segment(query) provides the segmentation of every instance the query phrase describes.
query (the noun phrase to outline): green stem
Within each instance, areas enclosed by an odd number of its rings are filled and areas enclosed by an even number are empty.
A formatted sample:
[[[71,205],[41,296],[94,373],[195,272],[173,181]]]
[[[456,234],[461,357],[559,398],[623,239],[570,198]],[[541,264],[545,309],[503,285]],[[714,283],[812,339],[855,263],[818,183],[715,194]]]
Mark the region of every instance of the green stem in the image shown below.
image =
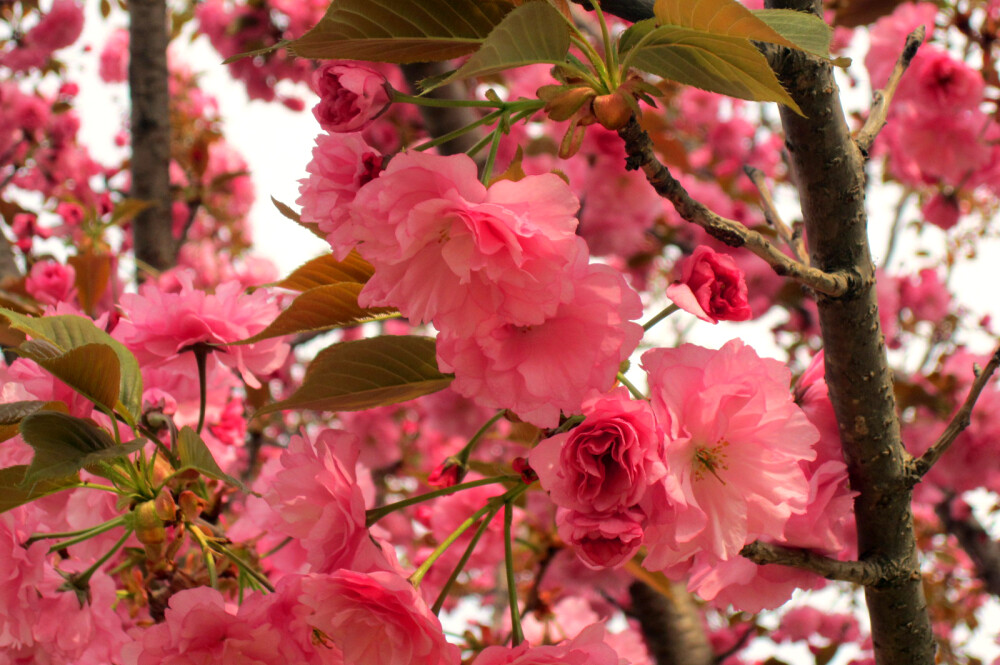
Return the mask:
[[[625,377],[624,373],[618,372],[617,377],[618,381],[628,389],[635,399],[642,400],[646,399],[645,395]]]
[[[203,532],[196,525],[189,525],[187,531],[191,533],[198,542],[203,554],[205,564],[209,574],[210,586],[215,589],[218,589],[218,576],[214,558],[214,551],[210,546]]]
[[[643,331],[645,332],[649,330],[658,323],[681,308],[677,305],[672,303],[665,308],[643,325]]]
[[[211,545],[213,549],[231,560],[240,570],[258,583],[269,592],[274,592],[275,588],[264,575],[254,569],[246,562],[237,556],[228,548],[220,543],[215,543]]]
[[[506,579],[512,627],[512,644],[515,648],[524,640],[520,619],[516,583],[514,572],[511,532],[512,522],[512,505],[510,500],[504,502],[504,538],[505,560]]]
[[[97,535],[124,523],[124,517],[120,515],[99,525],[73,531],[64,532],[32,534],[25,542],[24,545],[29,546],[35,542],[46,539],[57,538],[66,538],[75,537],[93,532],[93,535]]]
[[[604,89],[605,93],[610,92],[609,88],[609,77],[603,60],[593,47],[585,39],[575,36],[571,36],[572,43],[577,46],[586,57],[590,64],[594,69],[596,76],[596,81],[600,83],[600,88]]]
[[[465,551],[453,570],[438,596],[432,608],[432,612],[436,614],[440,612],[451,588],[465,566],[479,541],[488,528],[490,523],[495,515],[496,509],[485,517],[476,531]]]
[[[459,484],[449,487],[439,489],[418,496],[412,497],[384,506],[368,510],[366,517],[366,526],[370,527],[388,514],[407,507],[413,505],[440,497],[449,495],[463,490],[485,485],[508,481],[520,481],[521,477],[513,475],[500,475]]]
[[[392,90],[392,103],[408,103],[427,107],[444,108],[466,107],[502,109],[508,103],[488,100],[467,100],[445,99],[407,95],[396,90]]]
[[[492,141],[489,153],[482,169],[481,181],[484,186],[488,186],[490,181],[500,142],[503,135],[499,126],[491,133]]]
[[[417,588],[424,577],[431,567],[450,546],[468,529],[491,511],[495,514],[498,504],[497,499],[500,497],[493,497],[486,505],[475,512],[454,530],[428,557],[409,578],[413,586]]]
[[[124,516],[118,516],[118,517],[84,531],[78,535],[67,540],[57,543],[50,547],[49,552],[50,554],[87,540],[117,527],[125,524]]]
[[[112,547],[112,548],[101,557],[89,568],[78,576],[74,578],[76,582],[86,584],[95,572],[105,563],[122,547],[133,531],[132,529],[127,529],[122,536]]]
[[[493,416],[474,434],[466,445],[455,457],[463,467],[467,466],[471,454],[476,446],[494,424],[503,417],[505,410],[500,410]]]
[[[598,0],[591,0],[591,4],[599,23],[602,35],[602,40],[604,48],[604,59],[609,78],[609,83],[611,87],[610,93],[618,88],[621,82],[616,66],[615,50],[612,46],[608,29],[605,19]]]
[[[288,536],[279,543],[263,554],[258,558],[262,559],[266,558],[276,553],[293,541],[292,536]]]
[[[492,123],[503,115],[503,111],[497,110],[484,116],[478,120],[463,127],[430,140],[413,148],[416,151],[422,151],[446,143],[467,133],[480,126]]]

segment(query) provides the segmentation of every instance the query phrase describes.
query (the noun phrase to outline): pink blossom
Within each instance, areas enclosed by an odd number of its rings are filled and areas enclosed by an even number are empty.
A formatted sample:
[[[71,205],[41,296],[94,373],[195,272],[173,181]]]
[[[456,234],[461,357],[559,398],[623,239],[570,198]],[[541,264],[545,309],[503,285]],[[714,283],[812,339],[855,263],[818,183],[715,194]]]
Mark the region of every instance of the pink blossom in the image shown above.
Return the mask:
[[[525,178],[517,182],[500,181],[487,190],[478,180],[476,165],[467,155],[440,156],[411,151],[395,157],[380,176],[362,188],[352,204],[360,253],[377,269],[358,299],[360,304],[397,306],[413,323],[433,321],[438,327],[467,336],[478,324],[494,315],[515,326],[540,324],[573,292],[567,269],[585,249],[575,234],[578,203],[566,183],[553,174]]]
[[[364,663],[368,665],[410,665],[414,663],[433,665],[457,665],[461,659],[458,647],[447,642],[437,617],[432,614],[418,593],[406,579],[393,572],[376,572],[368,574],[343,569],[326,576],[313,576],[305,587],[301,602],[313,612],[309,623],[342,652],[346,663]]]
[[[907,35],[922,24],[927,29],[926,38],[930,39],[933,33],[935,20],[938,10],[937,6],[929,2],[921,3],[901,3],[891,15],[880,18],[870,30],[870,46],[864,62],[869,72],[872,87],[878,89],[885,85],[894,66],[903,49]]]
[[[910,84],[904,92],[908,92],[904,99],[911,98],[915,104],[925,109],[949,112],[977,108],[983,99],[984,82],[981,74],[943,49],[934,45],[925,45],[918,52],[904,81]]]
[[[576,554],[585,565],[596,570],[621,566],[633,557],[643,543],[643,525],[646,517],[641,510],[634,508],[603,513],[593,512],[584,513],[571,510],[560,510],[557,520],[558,531],[561,538],[572,546]]]
[[[74,298],[76,292],[75,281],[76,274],[74,268],[70,265],[64,265],[52,260],[44,260],[33,264],[25,283],[25,289],[33,297],[40,302],[47,305],[53,305],[59,302],[68,301]]]
[[[129,34],[127,29],[117,29],[110,34],[100,54],[99,75],[105,83],[116,83],[128,81],[129,49]]]
[[[921,270],[916,278],[910,276],[903,280],[900,289],[901,306],[909,309],[915,320],[920,321],[928,321],[936,324],[943,321],[949,312],[952,298],[947,288],[933,268],[926,268]]]
[[[681,278],[668,287],[666,293],[669,298],[682,309],[704,320],[714,324],[721,320],[745,321],[753,317],[747,298],[748,290],[743,274],[729,255],[718,253],[704,245],[699,245],[690,256],[680,263]]]
[[[583,630],[576,638],[557,645],[532,647],[525,642],[516,647],[490,646],[480,652],[472,662],[472,665],[619,665],[621,661],[617,653],[606,642],[605,630],[603,624],[595,624]]]
[[[300,181],[299,196],[296,202],[301,206],[301,218],[303,222],[317,224],[320,231],[326,234],[336,259],[343,260],[356,243],[350,205],[361,187],[378,176],[382,166],[382,156],[367,144],[359,134],[319,134],[312,152],[312,159],[306,168],[309,177]]]
[[[54,0],[51,8],[42,18],[24,37],[25,42],[32,47],[51,52],[70,46],[77,40],[82,32],[84,21],[84,9],[73,0]]]
[[[591,397],[581,405],[586,421],[569,431],[543,440],[530,452],[529,459],[542,484],[557,505],[585,513],[625,510],[639,503],[649,486],[667,473],[662,460],[662,433],[658,430],[649,402],[630,399],[627,388],[620,387],[608,394]]]
[[[313,73],[312,82],[314,88],[320,96],[320,101],[313,109],[313,113],[323,129],[332,133],[355,132],[363,130],[388,108],[391,103],[391,90],[384,76],[370,68],[351,61],[326,61]]]
[[[280,455],[281,469],[275,474],[265,497],[282,521],[275,527],[285,534],[300,539],[308,552],[308,560],[313,572],[328,572],[344,567],[367,569],[381,555],[370,539],[365,522],[365,502],[355,469],[359,453],[357,437],[338,430],[326,429],[319,434],[314,443],[304,436],[292,436],[288,449]]]
[[[921,212],[925,220],[946,231],[958,224],[961,216],[961,212],[957,198],[953,195],[948,195],[937,191],[922,207]]]
[[[554,427],[558,422],[559,412],[576,413],[590,391],[606,391],[611,388],[620,365],[636,347],[642,334],[641,327],[630,320],[641,316],[642,308],[638,296],[626,283],[619,273],[604,265],[581,266],[575,273],[573,299],[560,305],[554,315],[537,325],[519,326],[497,319],[483,323],[473,339],[441,333],[437,341],[437,356],[441,370],[455,373],[452,389],[484,406],[511,409],[523,419],[541,427]]]
[[[644,564],[654,571],[684,564],[701,551],[723,560],[736,556],[745,543],[762,536],[781,537],[790,516],[804,511],[809,495],[809,482],[799,462],[814,459],[818,432],[792,400],[789,392],[790,372],[778,361],[763,359],[737,339],[716,351],[688,344],[672,349],[654,349],[643,354],[642,366],[648,372],[652,406],[665,436],[667,475],[664,479],[665,499],[650,508],[650,525],[645,532],[649,554]]]
[[[133,350],[141,362],[162,362],[173,358],[196,344],[203,343],[223,346],[249,337],[261,330],[277,317],[278,308],[263,289],[245,295],[239,282],[231,281],[219,285],[213,295],[197,290],[192,286],[193,272],[183,270],[175,272],[180,288],[176,293],[163,292],[156,284],[145,283],[138,294],[126,294],[121,297],[121,304],[128,317],[119,324],[116,335]],[[280,339],[270,339],[252,344],[226,347],[217,353],[220,362],[237,370],[250,387],[261,387],[255,375],[266,376],[282,365],[289,351],[288,345]]]

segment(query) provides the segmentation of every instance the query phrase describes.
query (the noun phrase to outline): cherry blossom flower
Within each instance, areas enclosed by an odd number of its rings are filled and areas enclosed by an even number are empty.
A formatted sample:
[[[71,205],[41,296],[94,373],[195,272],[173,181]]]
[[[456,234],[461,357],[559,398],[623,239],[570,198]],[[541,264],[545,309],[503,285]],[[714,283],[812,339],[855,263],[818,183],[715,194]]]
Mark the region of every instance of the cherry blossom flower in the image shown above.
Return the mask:
[[[581,631],[575,638],[559,644],[533,647],[525,642],[516,647],[490,646],[480,652],[472,662],[472,665],[617,665],[621,662],[617,653],[607,644],[604,626],[600,624],[595,624]]]
[[[312,79],[313,87],[320,96],[320,101],[313,109],[313,114],[323,129],[331,133],[358,132],[365,129],[391,105],[391,91],[384,76],[367,67],[351,61],[325,61],[314,73]]]
[[[76,273],[72,266],[61,264],[52,260],[44,260],[36,263],[32,266],[25,283],[25,290],[38,301],[47,305],[53,305],[59,302],[68,301],[74,298],[76,293],[75,282]]]
[[[743,274],[730,255],[718,253],[704,245],[699,245],[691,256],[681,261],[679,268],[681,273],[681,278],[667,288],[666,295],[679,307],[703,320],[714,324],[721,320],[744,321],[753,317],[748,301],[748,290]]]

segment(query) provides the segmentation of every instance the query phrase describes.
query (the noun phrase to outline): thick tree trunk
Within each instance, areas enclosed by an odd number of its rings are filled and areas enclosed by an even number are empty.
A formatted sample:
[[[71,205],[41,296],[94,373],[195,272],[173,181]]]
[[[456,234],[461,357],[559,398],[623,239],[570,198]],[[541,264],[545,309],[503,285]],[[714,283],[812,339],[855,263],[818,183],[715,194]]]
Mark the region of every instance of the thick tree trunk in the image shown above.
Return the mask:
[[[135,253],[142,274],[142,263],[156,270],[167,269],[174,264],[178,246],[173,236],[169,174],[171,133],[170,126],[167,57],[168,32],[166,0],[130,0],[130,55],[129,76],[131,111],[132,156],[131,161],[132,184],[131,197],[150,202],[151,206],[137,215],[132,223]]]
[[[683,584],[672,584],[673,593],[669,597],[640,581],[635,581],[629,588],[633,614],[640,623],[643,636],[650,653],[657,665],[714,665],[715,655],[702,625],[699,612]]]
[[[865,589],[877,664],[882,665],[917,665],[934,663],[935,648],[918,563],[906,470],[907,454],[901,442],[892,379],[879,320],[874,270],[867,238],[864,158],[849,134],[830,64],[798,52],[776,51],[770,63],[806,118],[782,107],[781,115],[800,200],[813,267],[828,271],[853,271],[861,277],[861,287],[840,298],[817,296],[830,396],[838,421],[853,490],[860,492],[855,501],[860,559],[894,563],[900,572],[885,582]],[[767,0],[768,8],[786,8],[821,14],[819,4],[806,0]]]

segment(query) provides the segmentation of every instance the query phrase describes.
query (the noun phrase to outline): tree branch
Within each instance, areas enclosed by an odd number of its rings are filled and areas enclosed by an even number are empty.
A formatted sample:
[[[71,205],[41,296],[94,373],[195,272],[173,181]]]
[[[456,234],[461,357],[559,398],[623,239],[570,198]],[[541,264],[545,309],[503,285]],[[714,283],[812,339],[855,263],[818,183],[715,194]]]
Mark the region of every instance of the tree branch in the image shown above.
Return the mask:
[[[423,119],[427,132],[433,137],[440,137],[472,124],[480,118],[475,109],[468,107],[453,107],[443,108],[419,106],[418,109]],[[404,64],[402,70],[411,88],[416,91],[420,80],[444,74],[448,69],[447,64],[439,62]],[[444,155],[456,154],[465,152],[475,145],[481,137],[481,133],[473,131],[462,135],[438,147],[438,151]],[[466,100],[468,96],[460,84],[455,81],[431,90],[426,96],[435,99]]]
[[[712,236],[732,247],[745,247],[768,263],[777,274],[793,278],[818,292],[837,297],[844,295],[860,285],[858,278],[849,271],[825,272],[802,264],[786,255],[762,235],[733,220],[719,216],[694,199],[689,194],[656,157],[651,139],[633,116],[625,127],[617,131],[625,143],[627,155],[626,168],[630,170],[641,169],[649,182],[660,196],[669,200],[682,218],[701,227]]]
[[[986,590],[996,596],[1000,597],[1000,544],[993,540],[973,516],[963,519],[958,519],[952,515],[951,507],[952,497],[935,506],[935,511],[946,531],[955,536],[959,544],[972,561],[976,568],[977,575],[983,583]]]
[[[839,428],[852,490],[858,492],[855,503],[860,561],[898,561],[901,570],[919,571],[906,462],[908,456],[902,444],[893,387],[878,311],[874,270],[867,233],[864,159],[847,126],[831,64],[798,51],[776,48],[768,58],[781,83],[803,111],[804,117],[782,106],[780,110],[792,172],[799,193],[812,267],[831,273],[845,272],[861,275],[863,284],[844,298],[817,297],[826,363],[826,379]],[[935,644],[920,575],[899,576],[893,584],[865,587],[876,662],[880,665],[931,665],[935,659]],[[820,0],[766,0],[766,8],[790,9],[822,15]]]
[[[763,172],[752,166],[747,165],[743,167],[745,173],[757,189],[761,197],[761,207],[767,222],[776,230],[778,234],[792,251],[798,261],[804,265],[809,266],[809,260],[805,250],[803,240],[800,233],[796,234],[783,220],[774,203],[773,198],[767,186]]]
[[[754,541],[743,548],[739,554],[758,565],[778,564],[803,570],[813,573],[830,580],[845,581],[867,586],[891,585],[914,576],[919,577],[919,572],[905,564],[897,562],[855,561],[840,561],[802,549],[794,548],[758,541]]]
[[[975,379],[963,403],[953,416],[946,428],[934,444],[912,463],[911,472],[911,479],[913,484],[919,482],[947,450],[961,433],[970,425],[972,411],[980,395],[987,384],[1000,365],[1000,345],[998,345],[984,369],[975,368],[976,374]]]
[[[700,615],[684,586],[676,583],[671,585],[671,596],[667,596],[641,581],[635,581],[628,587],[632,605],[631,615],[638,620],[648,649],[657,665],[714,665],[715,656],[701,623]]]
[[[873,94],[873,105],[868,117],[855,139],[858,148],[866,158],[878,134],[886,123],[889,107],[902,77],[923,41],[926,33],[926,27],[922,25],[908,35],[903,51],[898,59],[885,87]]]
[[[178,247],[172,232],[172,204],[169,175],[171,129],[170,125],[167,56],[168,34],[166,0],[132,0],[129,4],[130,20],[129,74],[132,145],[131,171],[132,179],[131,198],[152,202],[150,207],[137,214],[132,224],[135,253],[138,264],[147,264],[157,270],[167,269],[174,264]]]

